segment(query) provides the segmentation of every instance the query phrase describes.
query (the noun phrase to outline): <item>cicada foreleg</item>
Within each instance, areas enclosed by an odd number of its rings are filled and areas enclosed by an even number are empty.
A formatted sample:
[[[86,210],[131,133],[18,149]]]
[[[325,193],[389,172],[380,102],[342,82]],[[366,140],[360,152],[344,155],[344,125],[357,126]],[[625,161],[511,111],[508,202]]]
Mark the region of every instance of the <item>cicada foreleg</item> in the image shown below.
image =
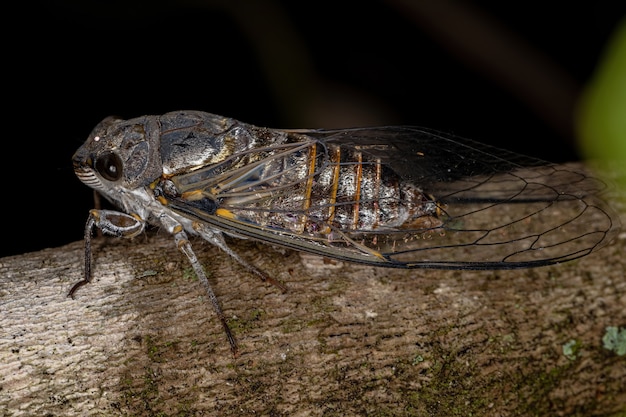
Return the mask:
[[[84,248],[84,276],[82,280],[74,284],[68,293],[68,297],[73,297],[76,291],[81,287],[91,281],[91,270],[92,258],[91,243],[92,231],[94,226],[106,234],[118,237],[125,237],[130,238],[136,236],[144,230],[145,222],[138,217],[132,216],[125,213],[109,210],[100,210],[94,209],[89,211],[89,216],[85,225],[84,238],[85,245]]]

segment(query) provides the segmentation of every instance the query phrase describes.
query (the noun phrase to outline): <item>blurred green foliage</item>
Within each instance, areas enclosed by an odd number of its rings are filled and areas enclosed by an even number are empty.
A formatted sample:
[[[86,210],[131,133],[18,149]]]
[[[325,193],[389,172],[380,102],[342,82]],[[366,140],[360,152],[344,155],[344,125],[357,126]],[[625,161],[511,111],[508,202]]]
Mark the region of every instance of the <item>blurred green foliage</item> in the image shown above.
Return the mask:
[[[607,162],[611,168],[621,170],[620,175],[626,174],[626,17],[616,27],[606,47],[593,75],[581,97],[578,117],[576,121],[578,137],[581,150],[585,157],[602,163]]]

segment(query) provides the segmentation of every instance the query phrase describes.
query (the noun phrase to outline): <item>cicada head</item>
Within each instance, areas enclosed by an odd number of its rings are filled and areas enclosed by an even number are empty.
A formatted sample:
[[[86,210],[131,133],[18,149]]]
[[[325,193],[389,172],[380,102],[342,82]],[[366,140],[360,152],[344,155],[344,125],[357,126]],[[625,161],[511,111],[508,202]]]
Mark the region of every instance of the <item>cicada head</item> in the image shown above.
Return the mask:
[[[152,125],[157,123],[152,117],[147,116],[129,120],[123,120],[111,117],[105,119],[94,128],[87,140],[77,151],[73,157],[73,165],[75,173],[81,181],[90,187],[97,190],[112,200],[119,201],[118,195],[121,190],[127,190],[131,191],[150,183],[160,176],[162,172],[158,144],[158,127]]]

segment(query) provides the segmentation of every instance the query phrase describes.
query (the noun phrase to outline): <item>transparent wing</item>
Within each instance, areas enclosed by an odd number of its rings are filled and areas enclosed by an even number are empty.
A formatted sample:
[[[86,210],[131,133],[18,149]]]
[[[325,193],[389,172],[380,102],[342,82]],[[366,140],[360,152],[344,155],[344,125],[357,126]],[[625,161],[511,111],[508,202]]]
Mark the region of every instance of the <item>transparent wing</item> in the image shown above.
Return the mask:
[[[372,128],[320,131],[290,131],[289,141],[233,154],[222,163],[172,178],[176,191],[169,199],[171,209],[191,216],[233,235],[249,237],[330,257],[384,266],[409,268],[500,269],[538,266],[579,258],[607,243],[619,229],[617,217],[597,195],[605,188],[602,182],[578,170],[545,162],[471,141],[413,127]]]

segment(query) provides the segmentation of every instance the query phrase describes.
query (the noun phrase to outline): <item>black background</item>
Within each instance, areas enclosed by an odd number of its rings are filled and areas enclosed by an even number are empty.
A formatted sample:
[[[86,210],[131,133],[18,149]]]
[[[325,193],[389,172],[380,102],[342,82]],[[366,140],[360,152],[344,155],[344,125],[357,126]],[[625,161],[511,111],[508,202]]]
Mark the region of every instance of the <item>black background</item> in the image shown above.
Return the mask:
[[[557,162],[578,160],[570,118],[576,97],[553,105],[569,116],[561,121],[524,97],[524,90],[491,71],[465,48],[454,47],[441,32],[470,38],[465,27],[443,13],[440,17],[418,19],[402,1],[355,2],[323,1],[308,2],[272,1],[121,1],[53,0],[40,3],[25,3],[3,14],[4,119],[2,161],[2,257],[81,240],[88,209],[93,205],[92,191],[75,179],[70,158],[99,120],[112,114],[127,118],[182,109],[202,110],[269,127],[327,128],[387,124],[410,124],[435,128]],[[463,15],[478,16],[495,25],[496,32],[511,36],[560,70],[564,80],[571,79],[571,91],[576,93],[589,79],[613,28],[624,14],[617,2],[511,2],[493,2],[455,3]],[[495,62],[517,67],[494,53]]]

